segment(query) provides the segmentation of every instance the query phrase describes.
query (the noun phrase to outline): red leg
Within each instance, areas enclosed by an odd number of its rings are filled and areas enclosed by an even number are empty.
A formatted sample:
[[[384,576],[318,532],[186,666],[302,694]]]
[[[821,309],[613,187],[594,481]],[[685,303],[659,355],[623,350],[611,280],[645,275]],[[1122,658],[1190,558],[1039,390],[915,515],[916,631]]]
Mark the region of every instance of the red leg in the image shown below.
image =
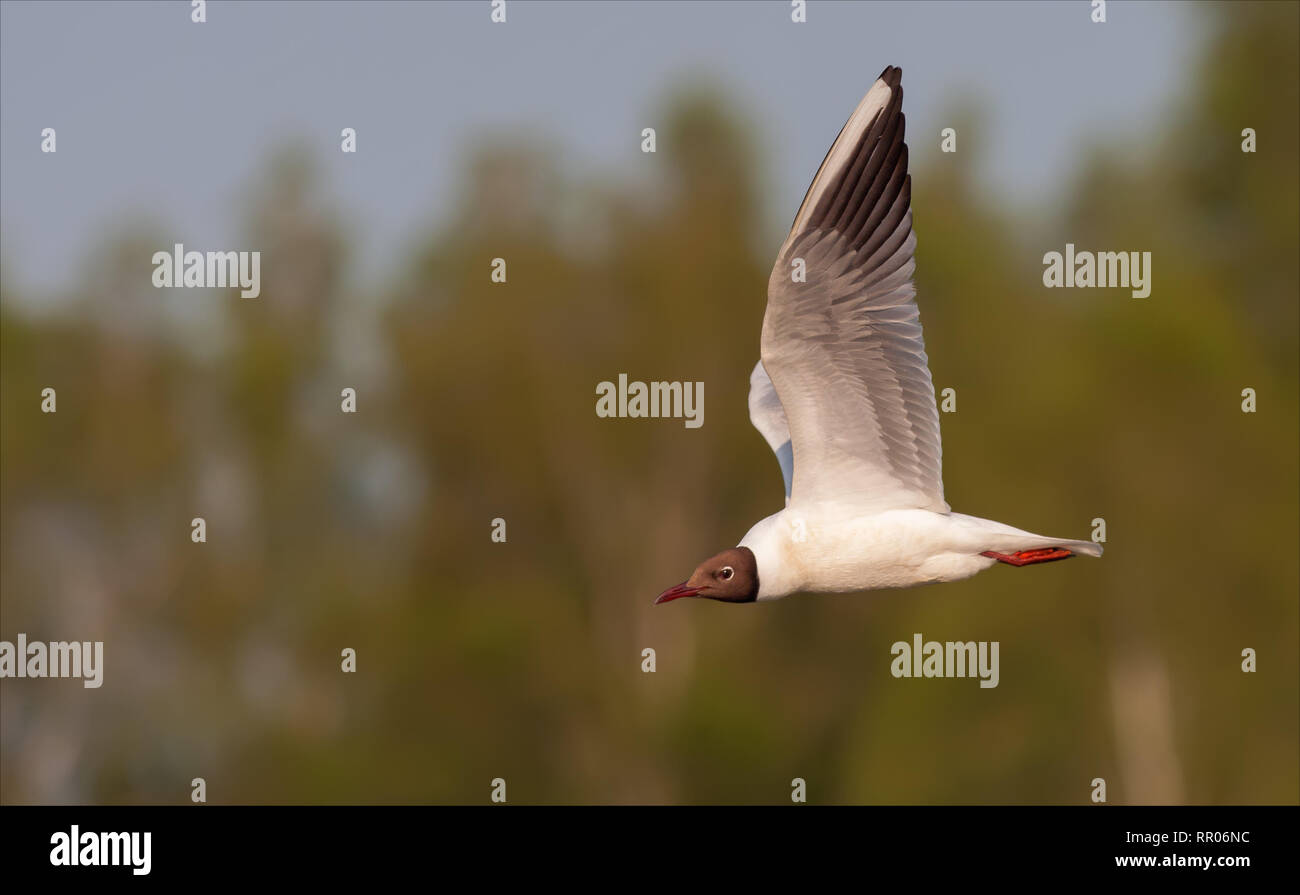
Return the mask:
[[[1074,555],[1068,549],[1056,547],[1058,548],[1044,548],[1022,551],[1011,554],[1003,554],[992,551],[985,551],[980,555],[996,559],[1003,563],[1018,567],[1032,564],[1055,561],[1068,558]]]

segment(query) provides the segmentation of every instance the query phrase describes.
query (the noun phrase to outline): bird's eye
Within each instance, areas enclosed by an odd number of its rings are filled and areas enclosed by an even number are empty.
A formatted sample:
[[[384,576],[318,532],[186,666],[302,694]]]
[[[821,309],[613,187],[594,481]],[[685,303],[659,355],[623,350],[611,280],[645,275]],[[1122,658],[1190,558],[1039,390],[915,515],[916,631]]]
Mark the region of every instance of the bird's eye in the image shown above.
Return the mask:
[[[720,574],[723,580],[730,580],[734,574],[734,569],[729,566],[725,566],[720,570]]]

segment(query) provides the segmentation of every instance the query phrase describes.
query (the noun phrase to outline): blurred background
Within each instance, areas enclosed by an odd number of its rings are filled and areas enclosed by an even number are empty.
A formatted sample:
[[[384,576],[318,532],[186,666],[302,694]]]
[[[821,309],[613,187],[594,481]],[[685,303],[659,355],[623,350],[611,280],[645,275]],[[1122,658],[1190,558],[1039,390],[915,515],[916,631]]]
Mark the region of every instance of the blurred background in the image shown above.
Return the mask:
[[[0,640],[104,640],[103,687],[62,680],[0,681],[0,801],[7,803],[185,803],[198,776],[213,803],[485,803],[498,776],[513,803],[787,803],[795,776],[819,803],[1086,803],[1099,776],[1112,803],[1295,803],[1300,800],[1297,349],[1300,297],[1300,4],[1110,4],[1106,24],[1092,24],[1090,4],[814,4],[798,26],[785,3],[658,4],[509,3],[507,24],[492,25],[489,4],[209,4],[207,24],[191,23],[189,4],[2,4],[0,21]],[[1020,570],[1000,566],[964,583],[738,607],[696,600],[652,608],[653,597],[783,504],[779,469],[745,409],[770,266],[804,190],[847,115],[886,64],[903,66],[914,189],[918,295],[936,389],[955,388],[958,412],[941,414],[947,498],[955,510],[1074,538],[1106,519],[1106,557]],[[595,385],[618,376],[705,382],[705,425],[595,417]],[[891,678],[892,642],[925,639],[1000,641],[1001,684]],[[1069,242],[1081,249],[1152,252],[1153,291],[1044,289],[1042,255]],[[262,294],[152,288],[153,251],[261,250]],[[958,152],[938,152],[941,128],[957,129]],[[341,128],[357,128],[357,154],[340,153]],[[508,284],[490,283],[492,258],[508,260]],[[641,128],[657,128],[658,152],[641,153]],[[57,129],[57,154],[39,152],[43,127]],[[192,517],[207,519],[207,543],[190,542]],[[341,389],[357,389],[357,413],[340,412]],[[57,414],[39,410],[45,387],[57,388]],[[356,649],[357,673],[340,671],[341,649]],[[1257,390],[1258,413],[1241,412],[1245,387]],[[1258,672],[1240,670],[1244,648],[1258,651]],[[657,672],[642,673],[642,649],[657,650]],[[507,543],[490,540],[495,517],[507,520]],[[1240,151],[1245,127],[1257,131],[1257,152]]]

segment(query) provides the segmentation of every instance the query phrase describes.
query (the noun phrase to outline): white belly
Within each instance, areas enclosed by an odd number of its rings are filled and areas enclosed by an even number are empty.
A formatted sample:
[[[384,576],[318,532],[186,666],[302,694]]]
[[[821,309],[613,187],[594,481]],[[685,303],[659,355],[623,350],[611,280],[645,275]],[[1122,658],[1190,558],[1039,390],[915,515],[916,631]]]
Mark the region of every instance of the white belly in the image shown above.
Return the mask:
[[[956,517],[917,509],[893,510],[868,516],[848,517],[834,507],[790,507],[757,523],[739,544],[754,552],[759,574],[759,599],[773,599],[796,592],[845,592],[902,587],[967,578],[995,564],[996,560],[978,555],[982,549],[978,535]]]

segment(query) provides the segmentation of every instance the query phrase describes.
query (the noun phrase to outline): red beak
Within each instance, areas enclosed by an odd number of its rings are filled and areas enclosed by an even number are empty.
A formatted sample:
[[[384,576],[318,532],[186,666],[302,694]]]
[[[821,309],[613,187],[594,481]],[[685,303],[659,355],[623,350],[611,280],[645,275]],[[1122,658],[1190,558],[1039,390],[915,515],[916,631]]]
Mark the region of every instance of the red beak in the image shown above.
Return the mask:
[[[653,602],[656,605],[684,597],[691,597],[695,596],[701,592],[702,588],[689,586],[687,581],[666,590]]]

